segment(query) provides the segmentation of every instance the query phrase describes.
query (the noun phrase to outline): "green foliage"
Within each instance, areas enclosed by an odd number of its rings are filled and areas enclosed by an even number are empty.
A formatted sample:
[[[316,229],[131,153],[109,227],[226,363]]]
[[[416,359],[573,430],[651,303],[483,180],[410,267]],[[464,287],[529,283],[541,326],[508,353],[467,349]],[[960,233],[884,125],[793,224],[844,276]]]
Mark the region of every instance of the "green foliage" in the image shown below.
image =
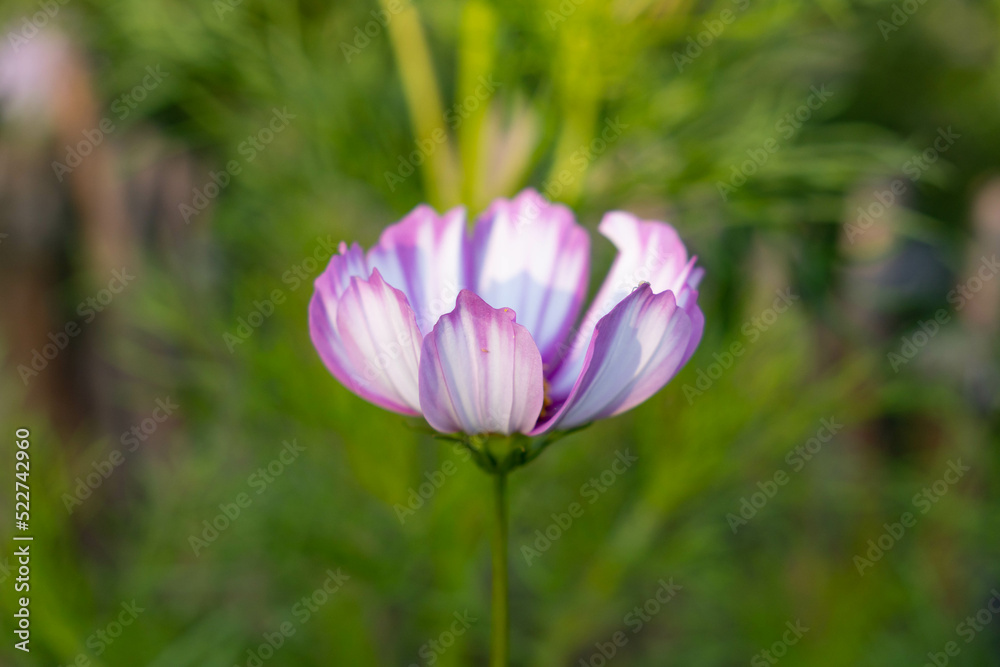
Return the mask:
[[[348,393],[324,370],[309,340],[305,314],[315,270],[302,281],[287,277],[330,238],[372,244],[382,228],[421,201],[479,211],[490,198],[530,185],[572,205],[590,231],[608,208],[628,209],[673,221],[702,259],[707,330],[700,349],[679,377],[644,406],[565,438],[511,477],[512,659],[516,665],[578,665],[619,630],[628,636],[615,665],[745,665],[798,618],[810,629],[781,664],[838,665],[918,664],[955,637],[955,626],[984,605],[999,580],[996,433],[953,384],[909,366],[894,376],[884,360],[889,343],[863,339],[840,311],[838,236],[853,188],[889,175],[951,123],[965,136],[916,186],[908,237],[932,236],[949,257],[962,247],[969,186],[995,166],[1000,130],[996,113],[997,6],[953,1],[927,4],[886,41],[876,24],[893,13],[892,2],[824,1],[420,2],[397,14],[392,3],[119,1],[75,0],[61,9],[60,23],[89,53],[101,101],[108,104],[157,63],[170,75],[122,125],[123,144],[147,131],[209,172],[237,159],[244,168],[209,209],[187,225],[182,246],[147,246],[142,279],[119,308],[130,336],[109,343],[109,365],[128,380],[114,400],[133,414],[147,415],[155,397],[169,395],[182,406],[151,447],[141,447],[90,497],[68,514],[63,496],[120,442],[117,431],[61,436],[48,414],[28,405],[15,372],[1,380],[3,433],[32,424],[33,636],[30,656],[10,648],[14,594],[3,584],[0,656],[19,665],[68,665],[84,652],[94,665],[238,666],[287,620],[296,630],[265,665],[431,665],[422,649],[466,610],[477,620],[434,665],[484,664],[489,630],[488,478],[460,451]],[[959,457],[973,469],[861,576],[854,559]],[[727,517],[779,471],[791,471],[787,456],[832,416],[844,428],[736,531]],[[262,326],[229,350],[223,336],[276,289],[286,297]],[[133,599],[146,610],[98,657],[87,641]],[[804,297],[751,343],[745,328],[785,286]],[[529,564],[522,553],[575,501],[586,510]],[[684,588],[636,633],[629,616],[671,578]],[[252,161],[241,146],[270,120],[276,108],[295,116]],[[961,649],[963,664],[996,664],[997,623]],[[303,621],[301,601],[339,569],[350,579]],[[682,67],[676,58],[726,9],[737,17]],[[778,147],[723,199],[719,186],[771,140]],[[597,479],[626,448],[639,460],[589,503]],[[204,546],[204,527],[243,494],[251,502]],[[264,486],[258,471],[277,460],[286,440],[305,450]],[[705,390],[697,382],[735,342],[746,348]],[[833,93],[797,125],[781,124],[824,85]],[[593,292],[612,257],[610,243],[595,239]],[[354,42],[380,9],[392,17],[362,47]],[[408,157],[437,130],[445,136],[417,165]],[[418,489],[451,465],[455,470],[423,500]],[[604,146],[592,143],[611,122],[625,127]],[[480,101],[476,88],[491,75],[500,84]],[[14,21],[36,7],[24,3],[3,12]],[[0,470],[13,469],[12,449],[4,446]],[[405,162],[415,173],[393,181]]]

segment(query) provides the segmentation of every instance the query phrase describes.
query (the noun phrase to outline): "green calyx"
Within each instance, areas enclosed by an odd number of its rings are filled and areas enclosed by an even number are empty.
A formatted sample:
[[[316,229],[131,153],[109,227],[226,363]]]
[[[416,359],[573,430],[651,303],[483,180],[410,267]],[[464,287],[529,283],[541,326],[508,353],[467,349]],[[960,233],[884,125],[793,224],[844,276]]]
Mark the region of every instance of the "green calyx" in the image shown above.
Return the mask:
[[[511,435],[485,434],[470,435],[466,434],[434,435],[438,438],[460,443],[467,448],[476,464],[488,474],[505,474],[530,462],[539,456],[549,445],[571,433],[586,427],[585,425],[574,429],[549,433],[542,436],[532,437],[517,433]]]

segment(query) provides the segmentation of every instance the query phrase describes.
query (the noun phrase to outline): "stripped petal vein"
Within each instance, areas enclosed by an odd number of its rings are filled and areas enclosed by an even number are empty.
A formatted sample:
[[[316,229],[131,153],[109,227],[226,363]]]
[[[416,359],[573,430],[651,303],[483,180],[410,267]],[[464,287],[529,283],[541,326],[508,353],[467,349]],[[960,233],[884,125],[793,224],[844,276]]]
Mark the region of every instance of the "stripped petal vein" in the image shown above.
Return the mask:
[[[704,316],[696,301],[702,274],[672,226],[619,212],[608,213],[598,229],[617,246],[618,255],[585,315],[575,327],[586,291],[589,268],[589,237],[567,208],[549,202],[531,189],[510,200],[496,200],[479,219],[470,235],[466,230],[464,210],[456,209],[442,215],[423,205],[383,232],[377,245],[365,255],[357,244],[343,244],[317,280],[309,309],[310,331],[315,348],[332,374],[346,387],[377,405],[404,414],[420,414],[439,432],[531,434],[568,429],[629,410],[659,391],[694,354],[704,329]]]

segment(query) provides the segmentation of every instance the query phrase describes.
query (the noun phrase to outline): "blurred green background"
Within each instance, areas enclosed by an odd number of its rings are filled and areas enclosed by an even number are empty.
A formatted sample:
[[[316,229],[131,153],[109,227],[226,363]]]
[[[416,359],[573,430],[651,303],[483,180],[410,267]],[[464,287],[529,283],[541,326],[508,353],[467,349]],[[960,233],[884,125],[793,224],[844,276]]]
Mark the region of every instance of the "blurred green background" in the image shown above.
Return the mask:
[[[997,441],[1000,212],[1000,3],[965,0],[670,0],[328,3],[254,0],[4,2],[0,82],[0,428],[2,434],[0,665],[204,666],[485,664],[489,629],[489,487],[485,475],[450,446],[345,391],[325,370],[309,340],[305,314],[313,280],[340,239],[372,245],[381,230],[420,202],[480,212],[489,200],[529,186],[571,206],[594,237],[592,292],[614,254],[595,229],[604,210],[623,209],[674,223],[707,272],[700,295],[708,326],[698,353],[673,382],[641,407],[566,438],[511,478],[512,663],[518,665],[1000,665],[1000,526]],[[14,650],[14,431],[31,432],[31,653]],[[608,473],[619,452],[638,457],[621,475]],[[565,530],[556,521],[576,501],[585,509]]]

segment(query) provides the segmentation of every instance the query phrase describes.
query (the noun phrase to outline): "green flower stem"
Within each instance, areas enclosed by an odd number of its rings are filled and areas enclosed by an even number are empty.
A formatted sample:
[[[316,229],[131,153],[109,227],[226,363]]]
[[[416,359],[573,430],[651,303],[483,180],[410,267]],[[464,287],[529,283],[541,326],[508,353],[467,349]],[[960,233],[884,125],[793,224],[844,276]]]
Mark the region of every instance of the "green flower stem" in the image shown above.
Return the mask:
[[[521,434],[506,436],[483,434],[470,435],[460,434],[443,435],[435,434],[438,438],[462,444],[467,449],[476,465],[493,477],[495,503],[492,541],[492,583],[490,667],[507,667],[509,642],[508,563],[508,519],[507,474],[535,459],[551,444],[567,435],[585,427],[585,425],[571,430],[552,433],[542,438],[530,438]]]
[[[509,622],[508,593],[508,505],[506,484],[507,478],[506,471],[501,470],[494,473],[495,511],[492,545],[492,606],[490,667],[508,667]]]

